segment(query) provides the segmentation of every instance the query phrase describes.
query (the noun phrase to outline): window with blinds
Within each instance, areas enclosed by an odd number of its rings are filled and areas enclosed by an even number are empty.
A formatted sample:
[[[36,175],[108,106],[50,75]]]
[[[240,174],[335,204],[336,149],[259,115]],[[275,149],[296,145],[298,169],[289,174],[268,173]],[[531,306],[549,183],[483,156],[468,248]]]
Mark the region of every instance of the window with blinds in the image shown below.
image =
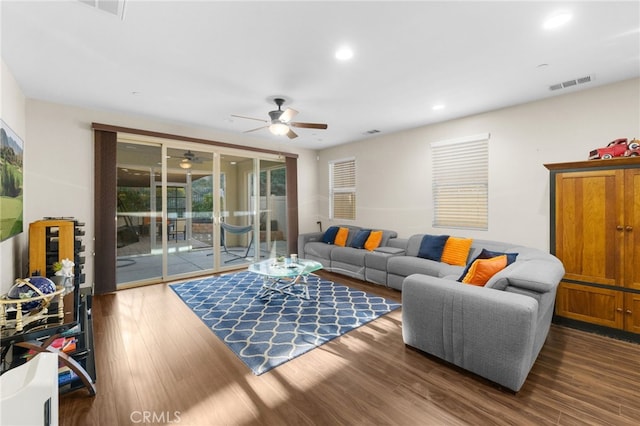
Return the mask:
[[[488,149],[489,133],[452,140],[431,143],[432,155],[432,181],[434,210],[433,227],[438,227],[488,230]]]
[[[329,214],[331,219],[356,220],[356,189],[355,166],[355,158],[348,159],[338,160],[329,162],[329,166],[330,186],[329,190],[330,196],[330,210]]]

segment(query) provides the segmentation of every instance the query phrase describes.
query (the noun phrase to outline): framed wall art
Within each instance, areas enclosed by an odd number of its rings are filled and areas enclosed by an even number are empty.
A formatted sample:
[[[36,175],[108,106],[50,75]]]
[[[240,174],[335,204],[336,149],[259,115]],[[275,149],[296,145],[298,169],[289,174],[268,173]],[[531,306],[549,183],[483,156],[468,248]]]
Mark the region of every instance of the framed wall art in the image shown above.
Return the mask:
[[[11,129],[4,121],[0,119],[0,241],[3,241],[23,231],[23,174],[24,142]]]

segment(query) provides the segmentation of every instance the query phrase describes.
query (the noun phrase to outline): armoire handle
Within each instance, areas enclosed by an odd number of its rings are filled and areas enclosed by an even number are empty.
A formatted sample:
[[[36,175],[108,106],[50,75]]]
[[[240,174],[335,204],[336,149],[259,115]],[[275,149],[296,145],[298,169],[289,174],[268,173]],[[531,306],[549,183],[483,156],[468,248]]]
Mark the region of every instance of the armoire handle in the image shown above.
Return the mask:
[[[625,230],[628,232],[631,232],[633,229],[633,227],[631,226],[626,226]]]
[[[616,229],[617,231],[621,231],[625,228],[621,225],[617,225],[619,226],[616,226]]]

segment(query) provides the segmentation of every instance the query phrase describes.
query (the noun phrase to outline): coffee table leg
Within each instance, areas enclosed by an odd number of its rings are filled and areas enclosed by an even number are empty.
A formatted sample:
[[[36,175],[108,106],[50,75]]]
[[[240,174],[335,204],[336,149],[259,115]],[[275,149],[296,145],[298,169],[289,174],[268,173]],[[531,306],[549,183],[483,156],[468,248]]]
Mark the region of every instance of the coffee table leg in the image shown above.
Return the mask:
[[[276,292],[297,297],[302,299],[309,300],[309,293],[307,281],[307,275],[300,274],[287,282],[284,281],[280,278],[273,278],[266,275],[263,278],[263,283],[262,288],[258,296],[260,299],[271,295]],[[297,284],[302,285],[302,295],[291,290]],[[298,283],[301,277],[303,279],[303,283]]]

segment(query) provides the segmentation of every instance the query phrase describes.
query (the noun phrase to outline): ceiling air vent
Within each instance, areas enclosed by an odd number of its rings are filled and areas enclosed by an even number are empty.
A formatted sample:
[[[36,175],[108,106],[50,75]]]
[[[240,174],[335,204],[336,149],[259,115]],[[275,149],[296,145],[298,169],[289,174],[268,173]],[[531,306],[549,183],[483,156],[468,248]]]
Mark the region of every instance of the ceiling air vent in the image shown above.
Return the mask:
[[[575,86],[577,85],[591,82],[593,80],[592,76],[587,76],[583,77],[571,80],[565,81],[561,83],[554,84],[548,87],[552,91],[553,91],[566,88]]]
[[[578,84],[580,84],[587,83],[591,81],[591,76],[585,76],[587,77],[583,77],[576,80]]]

